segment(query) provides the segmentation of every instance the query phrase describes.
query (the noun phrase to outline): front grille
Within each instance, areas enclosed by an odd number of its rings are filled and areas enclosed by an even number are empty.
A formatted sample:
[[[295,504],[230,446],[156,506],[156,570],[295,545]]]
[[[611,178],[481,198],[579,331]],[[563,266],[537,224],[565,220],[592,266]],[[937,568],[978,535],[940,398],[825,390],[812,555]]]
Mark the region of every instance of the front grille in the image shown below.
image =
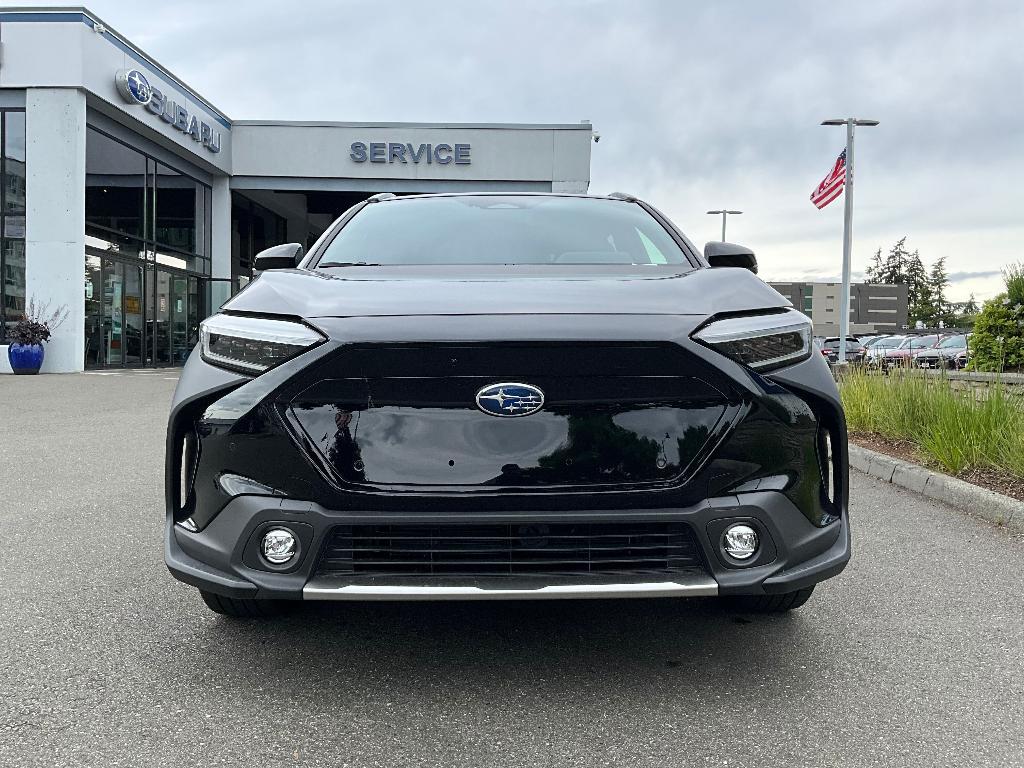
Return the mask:
[[[674,523],[490,523],[486,524],[419,524],[338,526],[330,534],[317,570],[320,575],[434,576],[621,575],[668,574],[703,567],[698,548],[688,525]]]
[[[710,366],[675,344],[537,344],[395,345],[363,346],[342,349],[304,378],[302,391],[288,397],[284,412],[299,441],[340,487],[359,486],[392,494],[406,492],[446,494],[452,490],[512,488],[519,490],[613,491],[625,487],[663,488],[681,484],[690,468],[698,465],[721,435],[721,426],[741,401]],[[477,405],[478,392],[498,382],[523,382],[544,392],[544,409],[523,418],[496,418]]]

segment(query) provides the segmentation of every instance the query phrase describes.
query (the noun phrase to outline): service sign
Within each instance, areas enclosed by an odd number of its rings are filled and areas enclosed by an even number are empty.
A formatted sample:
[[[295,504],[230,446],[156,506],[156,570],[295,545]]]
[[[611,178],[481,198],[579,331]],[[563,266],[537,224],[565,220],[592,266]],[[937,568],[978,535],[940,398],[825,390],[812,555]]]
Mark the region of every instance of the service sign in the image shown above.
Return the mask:
[[[453,163],[457,165],[471,165],[471,145],[467,143],[421,143],[417,144],[398,142],[369,142],[357,141],[350,145],[350,159],[357,163],[387,163],[441,165]]]
[[[145,75],[139,69],[122,69],[115,74],[115,84],[119,93],[127,103],[143,106],[174,128],[184,133],[214,154],[221,151],[221,134],[182,106],[169,99],[157,88],[151,85]]]

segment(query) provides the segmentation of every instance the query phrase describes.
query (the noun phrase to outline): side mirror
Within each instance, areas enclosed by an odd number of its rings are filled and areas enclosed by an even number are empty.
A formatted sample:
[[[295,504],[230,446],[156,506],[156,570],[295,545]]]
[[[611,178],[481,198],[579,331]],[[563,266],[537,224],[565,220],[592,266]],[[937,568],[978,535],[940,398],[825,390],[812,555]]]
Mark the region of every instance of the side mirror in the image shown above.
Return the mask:
[[[705,258],[711,267],[736,267],[745,268],[756,274],[758,270],[756,258],[753,251],[743,246],[725,242],[714,241],[706,243],[704,251]]]
[[[271,247],[256,254],[254,267],[255,271],[262,271],[278,269],[288,269],[296,267],[304,255],[304,249],[300,243],[287,243]]]

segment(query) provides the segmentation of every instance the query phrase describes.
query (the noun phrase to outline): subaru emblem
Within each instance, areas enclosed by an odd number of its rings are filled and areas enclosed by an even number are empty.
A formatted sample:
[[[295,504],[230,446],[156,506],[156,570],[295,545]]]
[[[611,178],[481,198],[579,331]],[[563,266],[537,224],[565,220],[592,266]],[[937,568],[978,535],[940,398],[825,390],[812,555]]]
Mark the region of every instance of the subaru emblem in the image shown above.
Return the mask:
[[[476,396],[477,407],[483,412],[493,416],[508,417],[515,417],[531,415],[542,408],[545,400],[543,392],[537,387],[521,383],[497,383],[485,387],[479,390]]]
[[[147,105],[153,99],[153,89],[148,80],[142,72],[136,69],[119,70],[115,75],[115,85],[123,99],[129,103],[136,103],[140,105]]]

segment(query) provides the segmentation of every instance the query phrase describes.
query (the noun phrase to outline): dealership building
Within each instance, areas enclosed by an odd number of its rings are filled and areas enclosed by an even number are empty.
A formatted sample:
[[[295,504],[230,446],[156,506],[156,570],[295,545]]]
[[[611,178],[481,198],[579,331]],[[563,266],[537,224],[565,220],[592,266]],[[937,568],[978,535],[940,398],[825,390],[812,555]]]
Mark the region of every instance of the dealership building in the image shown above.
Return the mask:
[[[197,341],[198,323],[252,278],[254,254],[281,242],[313,243],[339,214],[358,201],[380,192],[512,191],[587,192],[593,131],[590,124],[439,124],[234,120],[84,8],[0,10],[0,277],[0,372],[7,371],[6,335],[29,301],[68,308],[70,314],[48,345],[43,371],[178,365]]]

